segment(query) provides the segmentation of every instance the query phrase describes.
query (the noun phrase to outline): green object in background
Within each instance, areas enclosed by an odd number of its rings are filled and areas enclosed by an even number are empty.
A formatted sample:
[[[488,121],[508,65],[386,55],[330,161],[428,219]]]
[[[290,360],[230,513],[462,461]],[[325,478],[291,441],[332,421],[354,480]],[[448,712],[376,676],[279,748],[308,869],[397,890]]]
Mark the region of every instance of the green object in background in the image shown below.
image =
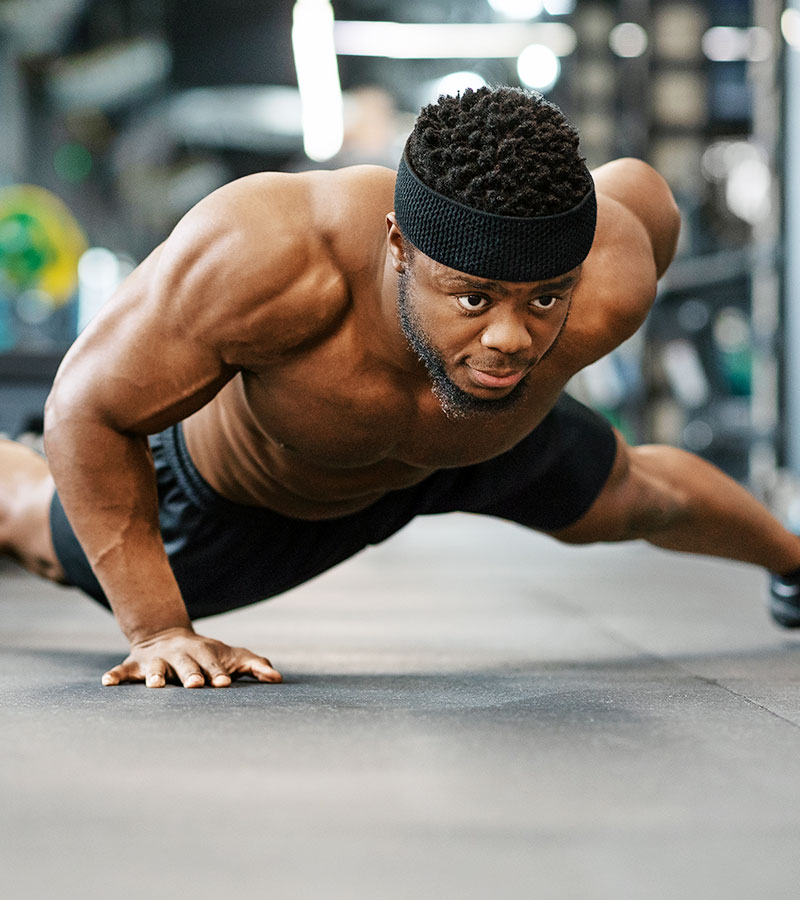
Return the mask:
[[[19,292],[34,288],[49,296],[53,307],[63,306],[74,294],[78,283],[77,271],[78,261],[88,245],[85,235],[66,205],[51,192],[35,185],[15,185],[0,190],[0,281],[8,292]]]
[[[0,352],[5,352],[12,349],[15,345],[17,341],[12,314],[11,304],[7,298],[0,296]]]
[[[619,430],[628,443],[634,444],[639,442],[640,437],[636,432],[634,425],[620,409],[616,408],[611,408],[598,406],[594,408],[609,421],[611,425]]]
[[[0,221],[0,267],[13,287],[19,290],[23,290],[34,285],[38,282],[42,270],[56,259],[56,251],[43,223],[27,213],[18,210]]]
[[[87,148],[80,144],[74,143],[66,143],[57,148],[54,154],[53,165],[56,174],[63,180],[75,184],[83,182],[89,175],[93,166],[93,162],[91,154]]]
[[[745,347],[738,350],[720,352],[719,364],[728,389],[733,396],[744,397],[751,395],[752,355],[749,348]]]
[[[736,307],[731,306],[720,309],[713,326],[713,337],[717,358],[717,364],[727,388],[733,396],[746,397],[751,395],[752,367],[752,355],[750,325],[745,313]]]

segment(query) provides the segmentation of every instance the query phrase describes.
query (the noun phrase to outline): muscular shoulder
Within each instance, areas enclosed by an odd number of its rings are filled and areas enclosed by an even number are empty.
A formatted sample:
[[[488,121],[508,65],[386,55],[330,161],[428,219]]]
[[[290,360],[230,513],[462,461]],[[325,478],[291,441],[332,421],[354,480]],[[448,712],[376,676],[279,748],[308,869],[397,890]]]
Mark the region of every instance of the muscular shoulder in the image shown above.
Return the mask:
[[[243,178],[214,192],[188,213],[157,252],[153,274],[161,299],[200,338],[210,336],[231,364],[246,364],[252,347],[263,353],[279,353],[310,340],[332,326],[344,311],[350,291],[349,282],[355,269],[369,264],[370,252],[382,246],[381,216],[369,212],[376,207],[376,183],[386,183],[377,172],[266,173]]]
[[[342,268],[350,274],[374,270],[378,265],[382,268],[386,250],[386,215],[393,209],[396,172],[373,164],[344,168],[336,171],[308,173],[308,187],[312,201],[312,211],[316,227],[324,239],[332,256]]]
[[[680,226],[680,215],[673,196],[665,180],[648,164],[638,159],[624,158],[607,163],[593,172],[599,198],[605,198],[606,204],[610,209],[616,203],[631,216],[647,238],[658,278],[664,273],[674,254]]]
[[[679,214],[670,190],[662,178],[648,164],[632,159],[613,161],[594,171],[598,202],[598,218],[596,234],[592,249],[583,266],[582,277],[574,296],[565,348],[579,368],[608,353],[632,335],[643,323],[655,299],[657,281],[672,259],[679,230]]]

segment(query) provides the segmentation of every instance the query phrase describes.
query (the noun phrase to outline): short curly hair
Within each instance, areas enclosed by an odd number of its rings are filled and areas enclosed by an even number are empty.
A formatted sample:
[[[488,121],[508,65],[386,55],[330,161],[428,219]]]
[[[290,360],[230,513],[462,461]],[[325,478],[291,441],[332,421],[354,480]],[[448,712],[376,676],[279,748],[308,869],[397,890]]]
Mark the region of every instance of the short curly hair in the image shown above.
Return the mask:
[[[535,216],[555,214],[573,208],[591,188],[591,179],[579,151],[579,136],[559,108],[538,94],[513,87],[482,87],[476,90],[468,89],[454,96],[440,96],[437,102],[424,107],[419,114],[407,144],[407,154],[413,170],[422,181],[437,192],[477,209],[508,216]]]

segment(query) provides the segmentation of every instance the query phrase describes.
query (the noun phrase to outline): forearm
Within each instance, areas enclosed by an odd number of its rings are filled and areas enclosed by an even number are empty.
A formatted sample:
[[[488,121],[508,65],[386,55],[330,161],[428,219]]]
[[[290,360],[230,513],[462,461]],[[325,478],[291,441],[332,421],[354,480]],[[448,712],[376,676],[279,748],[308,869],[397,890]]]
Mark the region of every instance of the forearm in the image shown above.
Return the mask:
[[[207,684],[226,688],[232,680],[246,674],[261,682],[280,683],[281,677],[266,658],[195,633],[173,574],[159,533],[157,487],[146,437],[125,434],[87,416],[78,422],[62,417],[51,402],[46,420],[45,442],[52,470],[66,513],[108,598],[120,626],[132,644],[129,657],[103,674],[102,684],[110,686],[128,682],[143,682],[156,689],[173,680],[193,689]]]
[[[97,419],[86,417],[78,419],[49,411],[46,421],[46,449],[52,473],[68,518],[107,597],[122,630],[132,643],[166,629],[192,627],[181,594],[170,567],[158,528],[158,505],[155,475],[146,437],[122,434]]]

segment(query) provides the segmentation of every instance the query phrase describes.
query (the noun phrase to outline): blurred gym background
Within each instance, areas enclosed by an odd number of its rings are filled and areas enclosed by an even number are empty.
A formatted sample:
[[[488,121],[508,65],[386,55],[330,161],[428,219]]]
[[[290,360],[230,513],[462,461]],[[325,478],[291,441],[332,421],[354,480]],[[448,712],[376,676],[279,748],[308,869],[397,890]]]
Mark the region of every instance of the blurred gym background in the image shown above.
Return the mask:
[[[800,144],[800,10],[775,0],[500,0],[191,0],[0,0],[0,432],[36,442],[45,396],[64,350],[119,283],[196,201],[231,179],[259,170],[293,171],[370,161],[394,167],[418,107],[444,93],[485,83],[531,86],[561,106],[581,132],[583,151],[592,167],[623,154],[647,159],[668,179],[682,209],[684,224],[678,257],[664,280],[648,323],[629,343],[576,378],[571,390],[607,415],[632,441],[664,441],[702,454],[745,482],[795,527],[800,529],[800,179],[792,167]]]

